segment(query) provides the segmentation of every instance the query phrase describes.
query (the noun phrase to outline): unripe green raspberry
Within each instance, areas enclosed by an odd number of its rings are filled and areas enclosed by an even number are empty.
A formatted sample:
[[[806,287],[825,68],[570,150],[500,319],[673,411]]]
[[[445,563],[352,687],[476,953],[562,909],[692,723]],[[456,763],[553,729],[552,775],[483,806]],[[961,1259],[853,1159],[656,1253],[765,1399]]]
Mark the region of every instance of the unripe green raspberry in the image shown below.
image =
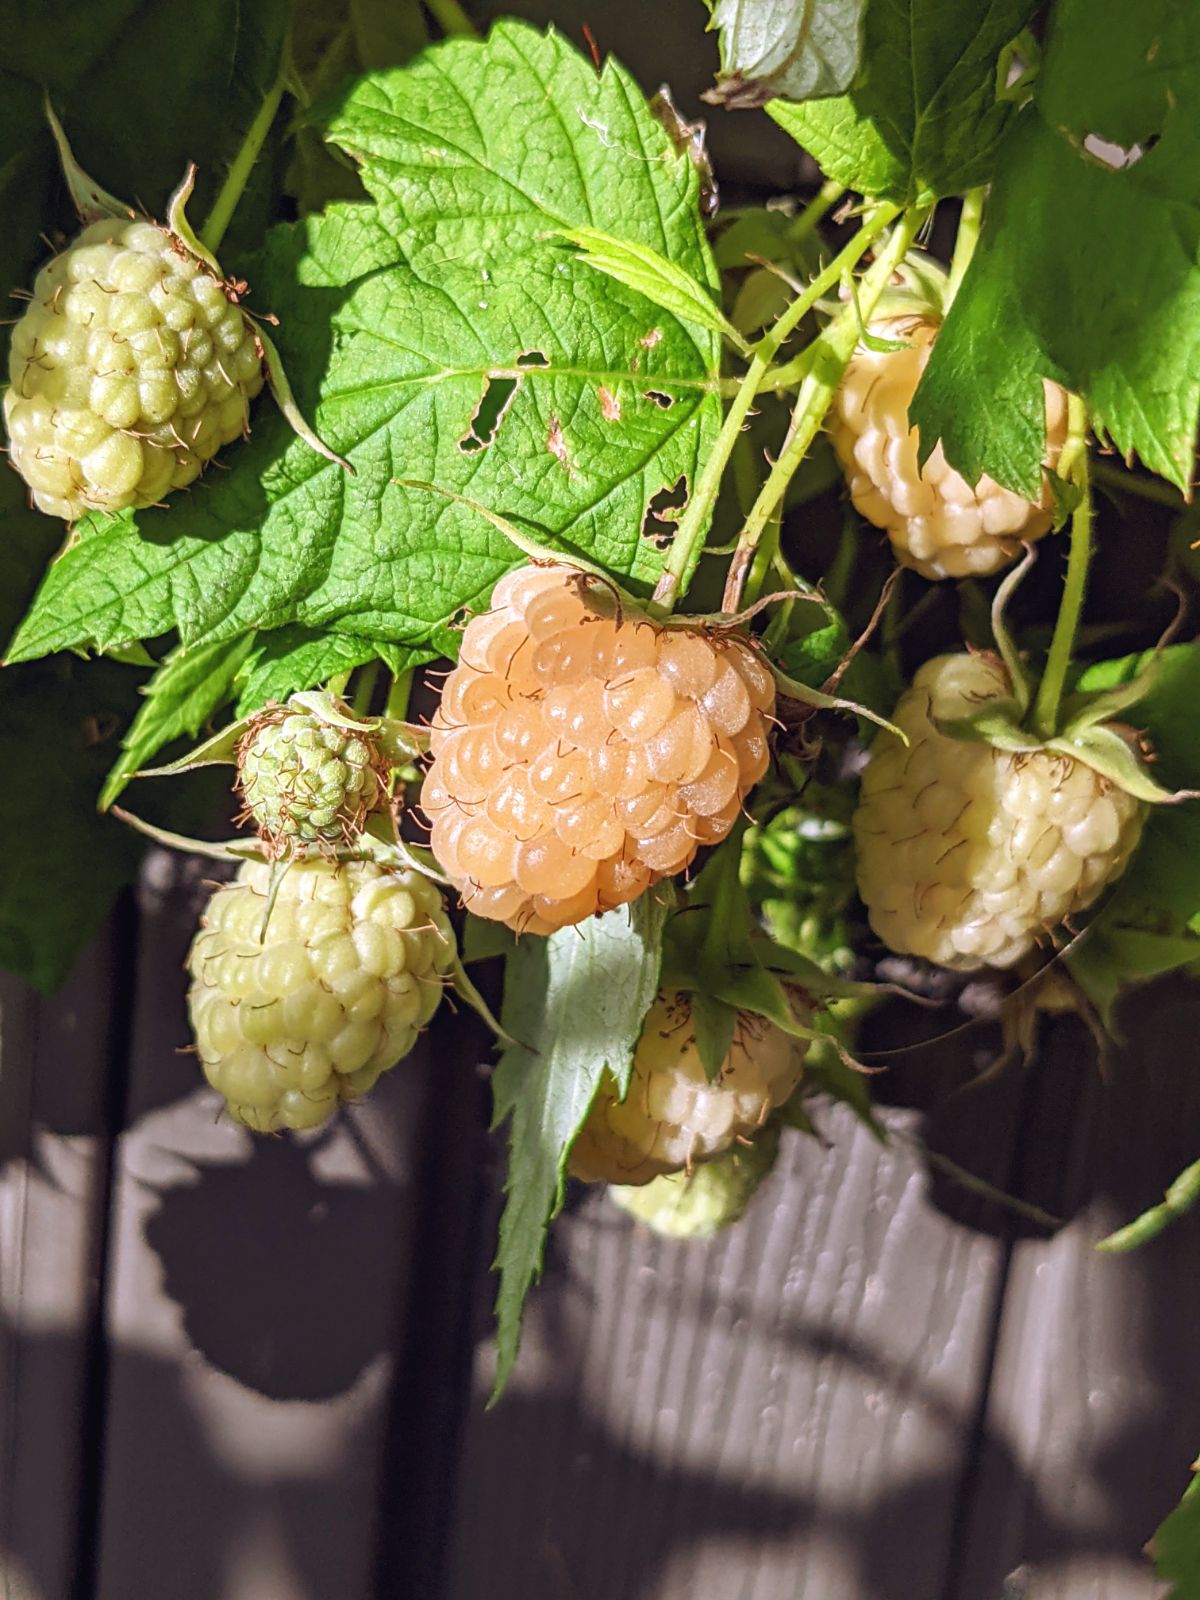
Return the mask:
[[[853,965],[848,910],[855,899],[854,849],[850,826],[852,804],[845,788],[808,783],[799,802],[745,832],[741,865],[741,880],[773,939],[834,971],[847,970]]]
[[[314,849],[330,849],[352,841],[361,831],[367,815],[379,806],[385,794],[381,757],[369,734],[333,723],[294,703],[270,709],[251,725],[238,747],[239,781],[248,818],[252,819],[272,855],[303,855]]]
[[[247,431],[249,402],[263,387],[262,352],[252,328],[224,285],[168,231],[150,221],[109,218],[92,224],[38,273],[30,305],[13,330],[4,411],[11,460],[41,511],[73,521],[88,511],[148,506],[193,480],[222,446]]]
[[[1022,542],[1040,539],[1052,526],[1049,491],[1035,505],[985,475],[973,487],[947,463],[939,441],[922,468],[918,468],[918,431],[909,425],[909,407],[932,350],[939,324],[931,318],[908,314],[873,319],[868,330],[883,340],[904,342],[903,350],[874,350],[860,346],[848,366],[830,412],[830,437],[846,475],[853,504],[867,520],[887,531],[898,561],[931,579],[987,575],[1008,564],[1020,551]],[[1044,383],[1047,432],[1045,466],[1056,467],[1067,430],[1066,394],[1056,383]]]
[[[309,1128],[326,1121],[341,1100],[356,1100],[371,1088],[381,1073],[406,1055],[440,1003],[444,977],[455,961],[455,941],[437,888],[422,875],[407,870],[391,871],[371,862],[333,863],[320,858],[292,864],[284,871],[268,918],[270,867],[258,862],[243,865],[235,882],[216,889],[189,955],[189,1011],[198,1053],[208,1080],[225,1098],[231,1118],[257,1131]]]
[[[1090,905],[1108,883],[1122,873],[1141,833],[1145,806],[1081,760],[1053,750],[1007,751],[940,733],[933,719],[963,719],[1011,693],[1007,675],[999,660],[964,653],[939,657],[924,665],[891,716],[910,741],[907,747],[885,730],[874,741],[854,822],[859,892],[868,908],[872,927],[890,948],[951,968],[1010,967],[1067,918]]]
[[[692,1027],[690,999],[684,992],[661,991],[646,1019],[635,1055],[629,1092],[622,1102],[610,1077],[603,1082],[570,1153],[569,1171],[583,1180],[640,1185],[664,1173],[693,1167],[759,1131],[773,1109],[784,1103],[799,1083],[807,1042],[784,1033],[761,1016],[740,1012],[732,1046],[715,1080],[708,1081]]]
[[[774,1166],[779,1146],[779,1126],[773,1121],[749,1144],[737,1145],[691,1172],[666,1173],[641,1186],[610,1185],[609,1197],[621,1210],[663,1237],[682,1239],[709,1239],[741,1218],[754,1194]]]

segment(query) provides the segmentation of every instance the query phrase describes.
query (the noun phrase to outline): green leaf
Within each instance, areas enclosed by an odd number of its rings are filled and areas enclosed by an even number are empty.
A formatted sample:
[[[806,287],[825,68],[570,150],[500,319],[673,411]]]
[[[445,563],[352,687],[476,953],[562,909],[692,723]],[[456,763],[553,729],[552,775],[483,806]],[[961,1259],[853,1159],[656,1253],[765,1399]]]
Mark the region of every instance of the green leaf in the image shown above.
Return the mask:
[[[108,645],[177,628],[184,643],[294,625],[387,640],[426,656],[457,653],[452,621],[464,606],[481,607],[514,557],[509,545],[470,510],[395,481],[420,478],[484,503],[552,546],[590,558],[645,591],[661,571],[664,553],[640,529],[655,495],[695,476],[720,426],[719,341],[574,260],[550,234],[561,227],[592,226],[656,250],[704,286],[714,282],[691,161],[676,153],[628,76],[611,62],[600,76],[556,35],[503,23],[486,43],[455,41],[428,52],[409,68],[361,80],[337,116],[337,136],[356,153],[380,207],[346,206],[274,232],[253,276],[255,304],[280,314],[278,341],[302,411],[331,446],[354,461],[354,479],[304,446],[265,400],[255,409],[253,437],[221,458],[225,466],[167,507],[83,523],[78,544],[53,566],[11,651],[17,660],[77,644]],[[477,432],[491,385],[509,385],[506,406]],[[545,105],[570,103],[574,115],[548,119]]]
[[[406,651],[388,642],[347,634],[290,626],[259,635],[239,677],[238,717],[257,710],[270,701],[284,702],[294,693],[320,686],[332,678],[379,658],[394,676],[432,658],[432,652]]]
[[[1130,867],[1067,958],[1072,972],[1109,1020],[1117,993],[1128,983],[1200,961],[1200,939],[1188,931],[1200,912],[1200,801],[1153,807]],[[1200,789],[1200,744],[1196,737],[1195,709],[1200,700],[1200,644],[1171,647],[1159,656],[1150,687],[1131,714],[1148,736],[1155,754],[1154,775],[1165,786]],[[1083,675],[1079,686],[1084,692],[1106,689],[1135,677],[1150,665],[1149,656],[1133,656],[1099,665]]]
[[[96,812],[97,793],[112,759],[112,735],[131,716],[139,674],[117,665],[65,658],[34,667],[0,673],[0,761],[11,778],[0,787],[0,827],[8,844],[0,863],[0,965],[47,993],[57,987],[105,913],[116,890],[134,874],[141,846],[129,829]]]
[[[1001,150],[978,248],[956,297],[910,411],[925,456],[941,438],[948,460],[972,483],[984,472],[1031,499],[1040,494],[1045,433],[1042,379],[1051,378],[1084,396],[1097,432],[1185,490],[1190,482],[1200,404],[1200,92],[1200,13],[1164,0],[1129,6],[1122,0],[1059,0],[1032,104],[1014,121]]]
[[[135,775],[164,746],[180,736],[195,736],[214,711],[231,697],[234,678],[251,650],[255,637],[249,633],[227,641],[187,648],[179,646],[166,657],[143,693],[147,696],[122,741],[122,754],[108,776],[100,795],[99,808],[107,810]]]
[[[493,1078],[495,1126],[511,1117],[508,1175],[496,1267],[499,1272],[497,1370],[493,1400],[502,1392],[517,1356],[523,1305],[527,1291],[540,1274],[547,1228],[562,1205],[568,1152],[606,1072],[625,1094],[642,1025],[658,988],[667,897],[649,893],[631,905],[543,938],[524,937],[508,957],[501,1023],[506,1033],[519,1042],[506,1049]]]
[[[1164,1600],[1200,1600],[1200,1479],[1194,1478],[1184,1495],[1180,1504],[1158,1528],[1148,1547],[1158,1576],[1171,1581],[1172,1587]]]
[[[861,50],[861,20],[866,0],[706,0],[713,17],[710,26],[720,31],[721,68],[716,85],[704,98],[731,108],[759,107],[774,96],[796,101],[841,93],[849,86],[858,67]]]
[[[923,204],[987,180],[996,146],[1012,108],[997,98],[998,65],[1003,51],[1037,9],[1037,0],[917,0],[877,0],[866,9],[861,72],[848,94],[795,107],[779,99],[767,107],[774,119],[814,156],[828,176],[871,197]]]

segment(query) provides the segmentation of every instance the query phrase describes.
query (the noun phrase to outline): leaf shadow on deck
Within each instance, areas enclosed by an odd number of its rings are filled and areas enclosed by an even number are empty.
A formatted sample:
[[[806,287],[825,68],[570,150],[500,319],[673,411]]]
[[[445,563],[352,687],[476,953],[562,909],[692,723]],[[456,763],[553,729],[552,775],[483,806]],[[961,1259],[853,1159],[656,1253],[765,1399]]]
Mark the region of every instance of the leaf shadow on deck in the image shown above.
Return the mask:
[[[137,1546],[110,1552],[101,1537],[106,1483],[95,1478],[80,1485],[85,1504],[91,1499],[93,1512],[81,1524],[73,1594],[116,1597],[133,1591],[112,1580],[107,1563],[113,1553],[118,1572],[169,1575],[169,1600],[211,1600],[234,1591],[243,1579],[247,1548],[265,1540],[285,1572],[287,1600],[344,1600],[338,1544],[329,1527],[329,1488],[345,1470],[357,1447],[353,1434],[336,1451],[295,1460],[286,1471],[265,1475],[233,1472],[218,1437],[187,1392],[186,1373],[177,1361],[122,1347],[118,1355],[147,1415],[156,1419],[147,1433],[136,1486],[127,1485],[137,1496]],[[0,1527],[0,1576],[9,1571],[27,1580],[31,1595],[56,1593],[57,1545],[63,1534],[62,1508],[43,1507],[42,1516],[22,1515],[18,1504],[17,1537]],[[56,1392],[57,1373],[68,1379],[78,1358],[73,1342],[50,1333],[22,1334],[17,1379],[43,1398]],[[103,1471],[103,1455],[90,1472]]]

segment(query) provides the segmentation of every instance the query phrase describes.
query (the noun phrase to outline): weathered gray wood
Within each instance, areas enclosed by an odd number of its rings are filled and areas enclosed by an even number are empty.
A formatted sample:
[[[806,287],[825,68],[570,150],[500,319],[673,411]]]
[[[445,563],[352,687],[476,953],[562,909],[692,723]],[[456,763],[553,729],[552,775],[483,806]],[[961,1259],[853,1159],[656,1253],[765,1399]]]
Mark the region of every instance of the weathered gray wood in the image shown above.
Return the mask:
[[[1156,1243],[1125,1257],[1097,1255],[1094,1241],[1157,1201],[1167,1183],[1200,1153],[1200,992],[1177,981],[1151,989],[1124,1016],[1129,1041],[1102,1082],[1082,1028],[1059,1027],[1035,1071],[1040,1103],[1032,1112],[1030,1138],[1047,1125],[1073,1131],[1077,1173],[1065,1196],[1085,1207],[1050,1241],[1023,1240],[1016,1245],[1006,1291],[981,1457],[964,1531],[964,1558],[953,1600],[1004,1595],[1012,1600],[1156,1600],[1162,1593],[1141,1548],[1184,1488],[1200,1444],[1200,1363],[1196,1358],[1196,1329],[1200,1322],[1200,1215],[1183,1219]],[[1027,1160],[1026,1184],[1046,1183],[1049,1162]]]
[[[72,1589],[79,1533],[85,1399],[97,1288],[96,1269],[103,1224],[101,1208],[106,1155],[103,1104],[108,1063],[113,954],[112,940],[102,936],[89,950],[57,997],[42,999],[8,976],[0,978],[0,1600],[65,1600]]]
[[[413,1137],[426,1077],[413,1059],[383,1081],[367,1106],[323,1138],[258,1140],[219,1117],[216,1096],[199,1084],[194,1058],[175,1053],[187,1039],[181,966],[203,892],[200,864],[156,853],[141,886],[142,923],[133,1044],[130,1125],[118,1149],[107,1326],[111,1352],[97,1595],[102,1600],[154,1595],[169,1600],[366,1600],[371,1594],[387,1406],[409,1249]]]
[[[712,1244],[666,1242],[634,1227],[597,1193],[557,1225],[545,1281],[531,1301],[525,1345],[510,1391],[494,1412],[483,1413],[491,1352],[481,1351],[454,1527],[452,1600],[612,1600],[688,1600],[709,1595],[736,1600],[921,1600],[938,1595],[945,1578],[965,1449],[986,1363],[1003,1246],[943,1218],[929,1207],[920,1158],[902,1138],[883,1150],[840,1107],[829,1115],[830,1149],[795,1135],[743,1224]],[[903,1136],[914,1126],[912,1114],[895,1113],[891,1122]]]

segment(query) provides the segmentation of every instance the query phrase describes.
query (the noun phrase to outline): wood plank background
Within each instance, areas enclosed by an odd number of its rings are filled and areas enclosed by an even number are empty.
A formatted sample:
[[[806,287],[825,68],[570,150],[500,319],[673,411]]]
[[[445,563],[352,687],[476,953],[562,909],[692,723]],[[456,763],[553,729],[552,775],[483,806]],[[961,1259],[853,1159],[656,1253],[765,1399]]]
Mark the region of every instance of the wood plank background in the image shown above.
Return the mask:
[[[663,1242],[581,1188],[557,1228],[512,1388],[490,1413],[490,1273],[501,1151],[485,1134],[484,1041],[472,1022],[448,1017],[428,1048],[326,1137],[256,1141],[223,1121],[184,1054],[182,961],[202,887],[200,866],[155,853],[137,894],[135,970],[121,981],[110,934],[87,955],[61,999],[43,1002],[8,984],[2,994],[0,1217],[0,1540],[3,1600],[326,1600],[415,1595],[435,1600],[692,1600],[1153,1600],[1160,1592],[1140,1548],[1181,1487],[1200,1435],[1200,1373],[1194,1360],[1200,1217],[1127,1259],[1097,1257],[1093,1240],[1148,1202],[1196,1150],[1200,988],[1161,984],[1124,1018],[1130,1039],[1100,1077],[1087,1033],[1068,1018],[1047,1024],[1037,1064],[976,1081],[997,1042],[985,1028],[897,1057],[886,1080],[891,1097],[942,1108],[892,1107],[885,1147],[836,1107],[823,1118],[824,1144],[794,1135],[743,1225],[711,1244]],[[937,1147],[1065,1219],[1051,1238],[926,1171],[921,1132]],[[128,1051],[113,1111],[113,1045]],[[945,1026],[921,1013],[913,1036]],[[975,1085],[946,1105],[947,1086]]]

